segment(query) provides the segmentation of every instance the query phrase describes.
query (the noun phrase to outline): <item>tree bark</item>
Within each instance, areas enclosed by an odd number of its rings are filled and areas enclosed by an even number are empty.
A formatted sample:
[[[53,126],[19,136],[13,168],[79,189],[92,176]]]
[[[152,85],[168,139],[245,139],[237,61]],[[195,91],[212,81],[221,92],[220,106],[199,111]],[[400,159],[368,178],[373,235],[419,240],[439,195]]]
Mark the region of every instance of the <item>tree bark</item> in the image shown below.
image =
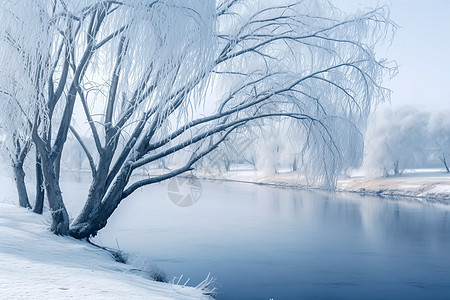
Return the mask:
[[[45,157],[41,155],[42,169],[45,180],[45,188],[49,205],[50,210],[52,214],[52,222],[50,230],[54,233],[58,235],[68,235],[69,229],[69,219],[67,211],[63,201],[62,195],[57,177],[54,166],[49,157]]]
[[[96,216],[101,207],[101,202],[107,191],[107,187],[108,171],[113,157],[114,151],[109,147],[105,147],[102,152],[100,158],[96,172],[89,190],[89,194],[85,203],[82,210],[78,216],[73,222],[73,226],[77,227],[81,224],[85,224],[90,222],[90,220]]]
[[[25,172],[24,172],[22,163],[13,163],[13,168],[15,181],[18,194],[19,202],[19,206],[27,208],[31,208],[29,201],[26,187],[25,182]]]
[[[36,175],[36,193],[35,204],[32,211],[38,214],[42,214],[43,210],[44,198],[45,191],[44,193],[43,178],[41,163],[41,160],[38,153],[36,153],[36,163],[35,167]]]
[[[117,207],[123,199],[122,194],[129,180],[131,167],[131,164],[126,164],[122,169],[114,181],[114,182],[106,195],[100,199],[88,199],[87,203],[89,202],[98,204],[91,207],[90,211],[88,211],[86,205],[79,217],[71,224],[69,232],[70,236],[79,239],[87,238],[90,236],[95,236],[98,231],[106,226],[107,221]],[[90,193],[90,197],[94,196],[94,194]]]

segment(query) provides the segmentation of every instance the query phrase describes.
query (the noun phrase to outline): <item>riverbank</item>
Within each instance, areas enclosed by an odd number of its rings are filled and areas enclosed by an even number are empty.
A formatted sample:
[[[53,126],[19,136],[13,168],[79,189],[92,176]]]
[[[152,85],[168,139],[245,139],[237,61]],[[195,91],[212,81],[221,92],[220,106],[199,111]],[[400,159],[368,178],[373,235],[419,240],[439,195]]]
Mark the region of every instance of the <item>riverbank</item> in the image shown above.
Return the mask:
[[[49,223],[49,216],[41,216],[11,204],[0,203],[0,299],[144,299],[161,300],[212,299],[202,294],[201,289],[190,287],[153,281],[133,274],[136,270],[132,266],[115,262],[108,253],[87,243],[67,237],[56,236],[48,231]]]
[[[386,197],[407,197],[450,204],[450,174],[434,169],[425,169],[423,170],[410,170],[406,171],[401,175],[385,177],[378,177],[362,176],[358,174],[345,178],[339,179],[337,185],[337,191],[381,196]],[[270,175],[254,171],[246,170],[234,170],[236,171],[223,172],[218,175],[196,171],[195,175],[202,179],[224,180],[228,181],[241,182],[290,188],[304,188],[317,189],[318,187],[313,183],[309,183],[297,173],[293,172],[286,172]]]

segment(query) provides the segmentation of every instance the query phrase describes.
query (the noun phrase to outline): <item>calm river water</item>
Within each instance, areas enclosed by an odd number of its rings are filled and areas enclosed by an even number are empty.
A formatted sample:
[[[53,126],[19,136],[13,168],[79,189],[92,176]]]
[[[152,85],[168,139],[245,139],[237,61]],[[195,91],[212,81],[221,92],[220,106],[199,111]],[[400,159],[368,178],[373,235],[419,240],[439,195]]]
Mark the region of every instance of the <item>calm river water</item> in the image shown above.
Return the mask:
[[[248,184],[209,182],[202,182],[202,193],[198,203],[189,207],[178,207],[169,200],[166,182],[142,189],[121,204],[105,229],[101,231],[96,241],[107,246],[116,247],[118,242],[121,250],[129,252],[134,260],[157,265],[167,273],[169,279],[183,275],[183,280],[190,278],[189,285],[196,285],[210,273],[217,281],[219,300],[240,299],[450,299],[450,207],[410,200],[386,199],[353,195],[283,189]]]

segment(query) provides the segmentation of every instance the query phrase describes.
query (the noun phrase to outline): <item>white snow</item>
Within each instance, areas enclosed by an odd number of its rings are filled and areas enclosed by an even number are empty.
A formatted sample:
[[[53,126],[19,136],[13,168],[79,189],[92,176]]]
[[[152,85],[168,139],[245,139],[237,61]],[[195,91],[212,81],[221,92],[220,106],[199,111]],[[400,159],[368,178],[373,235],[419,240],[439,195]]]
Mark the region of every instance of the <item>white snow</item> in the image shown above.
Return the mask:
[[[179,299],[211,299],[203,294],[200,289],[151,281],[130,273],[131,267],[127,265],[115,262],[108,253],[84,242],[67,237],[56,236],[48,231],[48,218],[33,213],[25,209],[10,204],[0,203],[0,299],[150,299],[154,300]]]
[[[392,196],[420,198],[445,202],[450,201],[450,175],[442,170],[432,169],[417,169],[415,170],[406,170],[403,175],[386,177],[379,177],[361,176],[359,174],[346,178],[339,179],[337,185],[337,190],[345,192],[354,192],[368,194],[374,194],[382,196]],[[307,182],[304,177],[295,172],[288,172],[270,175],[260,173],[260,172],[245,170],[241,171],[235,170],[233,171],[220,173],[220,175],[213,177],[206,173],[196,172],[196,175],[201,178],[206,178],[263,184],[288,187],[304,187],[317,188],[318,186],[313,182]]]

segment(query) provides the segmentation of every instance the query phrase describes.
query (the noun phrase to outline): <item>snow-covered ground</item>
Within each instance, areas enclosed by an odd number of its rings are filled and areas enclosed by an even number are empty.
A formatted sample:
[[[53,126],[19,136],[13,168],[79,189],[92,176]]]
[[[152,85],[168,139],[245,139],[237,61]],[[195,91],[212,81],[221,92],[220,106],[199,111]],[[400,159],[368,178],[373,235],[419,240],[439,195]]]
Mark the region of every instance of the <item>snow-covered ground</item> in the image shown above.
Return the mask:
[[[203,294],[201,290],[192,287],[156,282],[133,274],[132,266],[115,262],[108,253],[84,242],[66,237],[58,237],[48,231],[49,224],[47,218],[10,204],[0,203],[0,299],[150,299],[154,300],[177,299],[211,299]]]
[[[411,197],[446,203],[450,203],[450,175],[442,170],[430,169],[419,169],[417,170],[407,170],[402,175],[378,178],[357,176],[342,179],[338,181],[338,189],[343,191],[363,193],[376,194],[382,196],[390,196]]]
[[[344,192],[353,192],[367,194],[372,194],[382,196],[388,196],[411,197],[442,202],[450,202],[450,175],[441,170],[433,169],[419,169],[417,170],[407,170],[402,175],[386,177],[380,177],[362,176],[356,173],[348,178],[343,178],[338,181],[337,190]],[[314,183],[308,182],[296,172],[280,172],[279,174],[269,175],[263,173],[250,170],[233,170],[235,171],[223,172],[218,175],[202,172],[195,173],[199,178],[225,180],[289,187],[309,187],[313,188],[317,187]]]

